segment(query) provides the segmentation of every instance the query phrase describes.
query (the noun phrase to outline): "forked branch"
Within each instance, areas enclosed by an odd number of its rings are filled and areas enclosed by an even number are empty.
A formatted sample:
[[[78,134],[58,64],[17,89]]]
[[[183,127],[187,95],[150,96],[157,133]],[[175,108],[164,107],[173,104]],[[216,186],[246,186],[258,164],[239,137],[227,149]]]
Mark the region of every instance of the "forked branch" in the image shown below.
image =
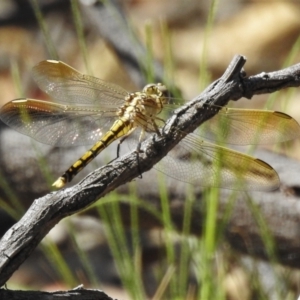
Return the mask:
[[[249,98],[256,94],[269,93],[288,87],[296,87],[300,85],[300,64],[276,72],[259,74],[248,78],[244,77],[242,68],[246,61],[244,57],[237,55],[232,61],[223,76],[208,87],[204,92],[182,107],[168,120],[164,129],[164,135],[160,137],[156,135],[142,143],[141,149],[143,152],[139,154],[139,167],[137,164],[136,153],[134,152],[120,158],[107,165],[92,172],[79,183],[69,188],[51,193],[41,198],[36,199],[22,219],[16,224],[3,236],[0,246],[0,284],[3,285],[13,273],[26,259],[45,236],[60,220],[85,208],[104,196],[111,191],[137,177],[142,173],[148,171],[174,147],[183,136],[175,136],[169,133],[174,125],[185,132],[191,132],[218,112],[211,110],[208,114],[201,114],[201,107],[205,104],[213,104],[224,107],[231,99],[237,100],[243,97]]]

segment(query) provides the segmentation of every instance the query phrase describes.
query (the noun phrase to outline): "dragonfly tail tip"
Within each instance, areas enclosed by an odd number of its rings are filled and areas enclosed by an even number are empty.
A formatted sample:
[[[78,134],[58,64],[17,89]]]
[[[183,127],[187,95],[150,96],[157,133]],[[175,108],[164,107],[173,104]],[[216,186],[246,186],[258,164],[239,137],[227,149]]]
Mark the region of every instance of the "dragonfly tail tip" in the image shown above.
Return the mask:
[[[64,178],[62,177],[60,177],[51,185],[57,188],[62,188],[65,184],[66,183]]]

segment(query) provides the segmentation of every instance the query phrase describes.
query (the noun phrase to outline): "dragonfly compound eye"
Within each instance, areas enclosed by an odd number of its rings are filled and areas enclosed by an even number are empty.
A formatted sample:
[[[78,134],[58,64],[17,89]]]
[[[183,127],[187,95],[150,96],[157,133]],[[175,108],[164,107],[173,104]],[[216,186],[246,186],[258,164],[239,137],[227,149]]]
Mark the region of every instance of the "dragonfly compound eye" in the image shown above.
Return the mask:
[[[151,84],[147,84],[143,89],[143,93],[145,93],[149,95],[149,94],[153,94],[155,92],[156,88],[156,84],[150,83]]]
[[[166,86],[161,83],[158,83],[156,86],[156,87],[160,92],[162,96],[168,96],[169,92]]]
[[[152,83],[147,85],[143,88],[143,92],[149,95],[154,94],[158,96],[163,96],[167,94],[168,92],[166,86],[160,83],[154,84]]]

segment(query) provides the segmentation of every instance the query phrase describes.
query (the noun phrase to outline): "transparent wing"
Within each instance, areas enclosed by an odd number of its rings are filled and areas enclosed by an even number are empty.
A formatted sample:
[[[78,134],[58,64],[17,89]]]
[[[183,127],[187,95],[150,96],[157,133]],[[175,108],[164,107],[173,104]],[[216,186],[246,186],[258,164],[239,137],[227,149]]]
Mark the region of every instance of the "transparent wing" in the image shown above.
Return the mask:
[[[228,189],[266,191],[273,190],[279,187],[280,182],[276,171],[266,163],[260,160],[250,156],[222,147],[203,141],[193,134],[190,134],[182,140],[182,142],[168,153],[154,168],[164,173],[169,176],[181,181],[205,187],[220,187]]]
[[[52,97],[59,103],[86,106],[92,106],[97,109],[104,110],[109,110],[118,107],[123,104],[125,96],[129,93],[122,88],[114,84],[106,82],[95,77],[79,73],[77,70],[60,61],[48,60],[47,61],[43,61],[33,68],[33,77],[40,88]]]
[[[32,99],[18,99],[10,102],[3,106],[0,110],[0,119],[9,126],[23,134],[27,135],[42,143],[58,146],[74,146],[92,144],[99,140],[101,137],[111,126],[116,117],[115,111],[109,112],[98,111],[95,109],[91,110],[90,108],[64,105],[50,102]]]
[[[296,120],[284,113],[276,111],[244,109],[222,108],[215,106],[202,107],[204,114],[206,110],[217,109],[220,111],[214,117],[203,124],[195,133],[196,133],[206,139],[236,145],[244,145],[269,144],[291,140],[300,136],[300,127]],[[166,110],[172,111],[179,107],[172,105],[166,105]]]
[[[222,108],[215,119],[215,117],[207,124],[208,130],[204,137],[208,137],[208,134],[213,133],[214,137],[220,138],[227,143],[232,144],[246,145],[253,144],[269,144],[291,140],[300,136],[300,127],[296,120],[284,113],[276,111],[242,109]]]
[[[74,69],[60,61],[43,61],[33,68],[33,75],[40,88],[54,98],[55,103],[32,99],[16,99],[6,104],[0,111],[0,119],[14,129],[35,139],[40,142],[57,146],[63,146],[92,144],[100,139],[102,135],[108,131],[117,117],[117,112],[124,103],[128,92],[116,85],[101,80],[97,78],[79,73]],[[136,123],[147,131],[152,132],[156,130],[153,122],[148,124],[148,119],[141,114]],[[155,124],[164,124],[158,118]]]

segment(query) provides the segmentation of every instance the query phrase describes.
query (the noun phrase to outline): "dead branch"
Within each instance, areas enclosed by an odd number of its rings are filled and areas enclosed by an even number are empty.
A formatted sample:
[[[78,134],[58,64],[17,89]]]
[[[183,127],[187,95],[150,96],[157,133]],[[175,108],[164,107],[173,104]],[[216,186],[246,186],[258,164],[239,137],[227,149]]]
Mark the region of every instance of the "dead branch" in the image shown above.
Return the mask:
[[[266,74],[261,74],[247,78],[241,76],[242,67],[246,61],[244,57],[236,55],[223,76],[212,84],[202,93],[177,111],[167,122],[163,130],[164,134],[160,137],[156,135],[142,143],[143,153],[139,154],[139,169],[137,165],[136,153],[134,152],[122,157],[103,167],[92,172],[80,182],[72,187],[51,193],[41,198],[36,199],[22,219],[16,224],[3,236],[0,246],[0,282],[2,286],[24,260],[28,257],[52,227],[65,217],[73,214],[85,208],[104,196],[111,191],[139,176],[139,170],[143,173],[151,169],[153,165],[161,159],[179,142],[182,137],[173,135],[170,131],[173,125],[186,132],[190,132],[214,115],[213,111],[209,114],[201,114],[201,108],[204,103],[222,106],[226,105],[230,99],[235,99],[260,93],[263,91],[274,92],[282,88],[300,85],[300,63],[280,71]]]

